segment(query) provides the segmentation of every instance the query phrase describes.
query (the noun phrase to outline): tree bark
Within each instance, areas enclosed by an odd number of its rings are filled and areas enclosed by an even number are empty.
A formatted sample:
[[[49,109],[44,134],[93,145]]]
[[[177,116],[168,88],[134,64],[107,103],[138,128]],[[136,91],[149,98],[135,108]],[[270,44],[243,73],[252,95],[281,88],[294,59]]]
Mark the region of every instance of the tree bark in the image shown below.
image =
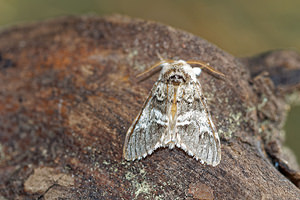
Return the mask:
[[[3,30],[0,34],[0,154],[0,199],[201,199],[300,199],[300,175],[298,165],[291,152],[287,154],[283,144],[284,136],[283,125],[289,105],[286,97],[290,94],[299,98],[300,68],[300,55],[291,51],[273,51],[249,58],[236,58],[204,40],[189,33],[157,23],[120,16],[101,17],[88,17],[67,17]],[[142,81],[135,76],[158,61],[158,53],[165,59],[202,60],[227,76],[222,80],[208,73],[202,73],[199,79],[211,113],[221,139],[222,157],[220,164],[215,167],[203,165],[178,148],[173,149],[161,148],[140,161],[129,162],[122,159],[122,150],[126,132],[141,108],[158,76],[157,72]]]

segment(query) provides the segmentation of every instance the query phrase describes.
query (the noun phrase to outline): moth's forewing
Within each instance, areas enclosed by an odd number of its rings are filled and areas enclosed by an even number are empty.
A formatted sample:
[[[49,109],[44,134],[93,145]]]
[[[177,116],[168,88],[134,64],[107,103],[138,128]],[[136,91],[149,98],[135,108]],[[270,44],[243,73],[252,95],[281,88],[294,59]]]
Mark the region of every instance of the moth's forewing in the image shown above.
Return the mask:
[[[185,150],[189,155],[193,156],[202,163],[206,163],[210,165],[216,166],[220,161],[221,156],[220,149],[220,143],[219,138],[214,125],[211,119],[209,111],[202,93],[200,85],[198,81],[197,83],[187,84],[184,89],[185,89],[185,96],[178,104],[178,114],[177,129],[179,138],[176,145]]]
[[[168,126],[168,120],[165,112],[167,104],[165,95],[163,95],[167,93],[167,87],[163,84],[158,81],[154,85],[149,96],[144,105],[141,111],[127,132],[123,151],[123,155],[126,160],[131,160],[140,159],[145,156],[150,154],[156,149],[162,146],[161,141],[162,135],[167,132]]]

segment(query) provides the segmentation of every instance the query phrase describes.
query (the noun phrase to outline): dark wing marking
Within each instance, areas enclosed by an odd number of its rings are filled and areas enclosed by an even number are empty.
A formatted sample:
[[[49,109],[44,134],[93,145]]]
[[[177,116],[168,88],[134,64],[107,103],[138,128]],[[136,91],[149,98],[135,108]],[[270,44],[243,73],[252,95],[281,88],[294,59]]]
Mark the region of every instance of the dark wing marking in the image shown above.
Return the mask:
[[[142,109],[127,132],[123,151],[123,155],[126,160],[131,160],[140,159],[145,156],[150,154],[156,149],[162,146],[161,141],[162,135],[166,133],[168,128],[168,117],[166,114],[168,103],[168,96],[167,85],[162,83],[163,82],[158,81],[153,87],[149,96],[144,105]]]
[[[215,166],[219,164],[221,158],[220,141],[215,127],[213,123],[204,98],[203,97],[200,84],[192,82],[184,86],[184,90],[182,100],[178,104],[178,114],[176,126],[176,145],[181,148],[185,150],[189,155],[193,156],[202,163],[206,163],[210,165]]]

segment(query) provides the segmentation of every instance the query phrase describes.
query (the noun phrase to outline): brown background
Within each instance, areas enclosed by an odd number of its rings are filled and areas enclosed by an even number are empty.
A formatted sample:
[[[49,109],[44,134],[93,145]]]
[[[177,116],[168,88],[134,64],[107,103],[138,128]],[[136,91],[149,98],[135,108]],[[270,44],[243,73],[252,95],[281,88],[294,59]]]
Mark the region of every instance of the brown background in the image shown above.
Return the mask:
[[[0,25],[3,28],[16,24],[25,23],[51,18],[58,16],[84,14],[93,14],[102,15],[114,13],[118,13],[140,18],[158,21],[187,31],[206,39],[210,42],[215,44],[226,51],[240,57],[253,55],[267,50],[288,48],[299,51],[300,45],[300,28],[299,24],[300,18],[300,1],[296,0],[288,0],[284,1],[272,0],[261,1],[257,0],[249,1],[243,1],[233,0],[223,1],[209,0],[205,1],[191,0],[186,1],[182,0],[155,0],[149,1],[131,0],[127,1],[117,0],[91,0],[87,1],[73,0],[47,0],[43,1],[37,0],[12,0],[8,1],[4,0],[0,0],[0,14],[1,12]],[[286,144],[292,148],[300,161],[300,128],[299,124],[300,110],[300,106],[294,105],[291,108],[285,128],[286,132]]]

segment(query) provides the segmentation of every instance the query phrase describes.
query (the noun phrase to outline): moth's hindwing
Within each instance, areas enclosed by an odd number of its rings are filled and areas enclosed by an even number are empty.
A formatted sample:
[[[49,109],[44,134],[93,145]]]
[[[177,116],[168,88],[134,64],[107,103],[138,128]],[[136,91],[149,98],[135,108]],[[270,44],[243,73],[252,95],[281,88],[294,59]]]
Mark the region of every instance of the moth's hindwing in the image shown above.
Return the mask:
[[[145,156],[152,153],[156,149],[162,146],[160,139],[165,132],[167,132],[168,126],[168,118],[165,113],[167,108],[167,98],[166,94],[168,94],[166,85],[158,81],[153,87],[149,96],[144,105],[142,110],[137,117],[127,132],[123,151],[123,155],[126,160],[131,160],[140,159]]]
[[[177,134],[176,145],[177,146],[185,150],[189,155],[193,156],[202,163],[206,163],[210,165],[215,166],[219,163],[221,158],[220,141],[206,104],[205,99],[202,94],[201,85],[197,82],[191,82],[181,86],[178,91],[179,95],[178,110],[178,114],[176,125],[176,130]]]

